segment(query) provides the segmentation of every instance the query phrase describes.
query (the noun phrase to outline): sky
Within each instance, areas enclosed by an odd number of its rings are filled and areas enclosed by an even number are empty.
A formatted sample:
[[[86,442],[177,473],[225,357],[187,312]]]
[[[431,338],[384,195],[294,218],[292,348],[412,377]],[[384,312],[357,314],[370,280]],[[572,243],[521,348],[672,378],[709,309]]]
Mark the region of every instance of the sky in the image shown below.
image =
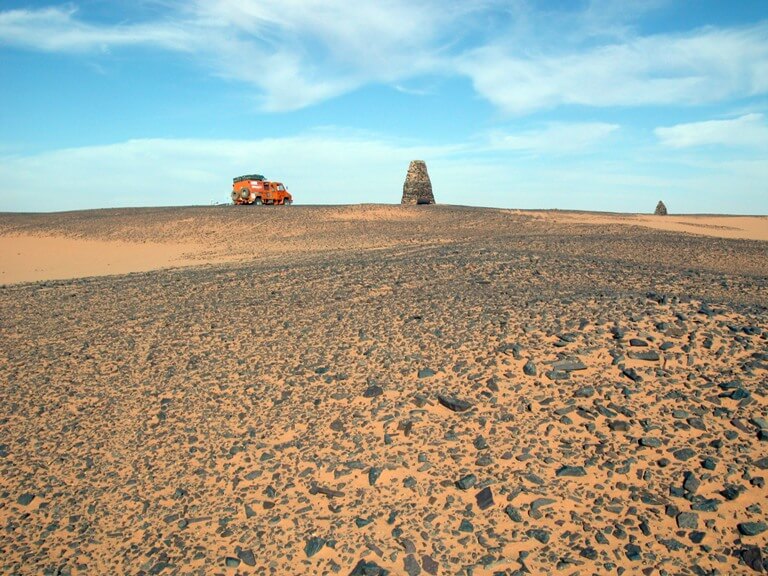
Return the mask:
[[[662,199],[671,213],[768,214],[768,3],[764,0],[420,0],[77,0],[68,2],[3,0],[0,6],[0,211],[51,211],[95,208],[228,203],[233,177],[254,172],[285,183],[297,204],[399,203],[409,161],[426,160],[437,203],[508,208],[651,212]]]

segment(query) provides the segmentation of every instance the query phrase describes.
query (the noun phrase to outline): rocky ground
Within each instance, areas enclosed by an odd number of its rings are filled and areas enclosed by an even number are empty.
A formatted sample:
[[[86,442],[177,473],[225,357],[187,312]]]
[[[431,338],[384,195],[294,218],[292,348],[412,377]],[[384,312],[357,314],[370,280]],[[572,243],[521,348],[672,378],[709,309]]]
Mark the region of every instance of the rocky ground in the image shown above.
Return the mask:
[[[489,210],[429,206],[392,209],[385,218],[368,208],[294,208],[283,210],[186,209],[120,212],[118,222],[76,213],[40,220],[5,217],[5,228],[97,237],[165,240],[203,234],[213,248],[246,244],[247,261],[109,277],[10,285],[0,289],[0,568],[2,574],[313,574],[370,575],[653,574],[686,575],[763,573],[768,566],[768,471],[768,242],[703,238],[623,226],[558,226],[535,218]]]

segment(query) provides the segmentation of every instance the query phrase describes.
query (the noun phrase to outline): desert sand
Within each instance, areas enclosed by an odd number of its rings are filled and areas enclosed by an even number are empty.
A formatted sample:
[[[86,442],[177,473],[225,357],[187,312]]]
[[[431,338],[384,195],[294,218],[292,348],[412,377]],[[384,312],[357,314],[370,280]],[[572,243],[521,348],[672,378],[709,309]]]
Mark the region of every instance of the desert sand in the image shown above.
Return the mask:
[[[666,216],[513,211],[442,206],[365,206],[338,207],[201,207],[0,215],[0,574],[302,574],[381,575],[640,574],[759,574],[768,555],[766,469],[768,465],[768,219],[762,217]]]

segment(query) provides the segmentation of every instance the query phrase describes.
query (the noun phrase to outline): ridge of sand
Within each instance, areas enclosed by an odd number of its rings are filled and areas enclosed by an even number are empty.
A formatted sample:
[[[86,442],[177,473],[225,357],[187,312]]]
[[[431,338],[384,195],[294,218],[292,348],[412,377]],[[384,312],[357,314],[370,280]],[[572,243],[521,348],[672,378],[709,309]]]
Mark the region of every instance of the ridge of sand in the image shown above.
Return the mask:
[[[768,241],[768,216],[654,216],[551,211],[517,211],[451,206],[413,207],[409,206],[365,204],[346,206],[261,207],[209,207],[122,209],[43,214],[0,214],[0,284],[143,272],[157,269],[253,260],[277,259],[286,254],[308,254],[339,250],[376,250],[411,244],[436,245],[461,239],[467,241],[489,234],[513,234],[534,233],[551,224],[583,235],[573,227],[584,226],[591,230],[605,230],[609,227],[640,226],[666,232],[679,232],[720,238]],[[622,233],[612,228],[612,236]]]

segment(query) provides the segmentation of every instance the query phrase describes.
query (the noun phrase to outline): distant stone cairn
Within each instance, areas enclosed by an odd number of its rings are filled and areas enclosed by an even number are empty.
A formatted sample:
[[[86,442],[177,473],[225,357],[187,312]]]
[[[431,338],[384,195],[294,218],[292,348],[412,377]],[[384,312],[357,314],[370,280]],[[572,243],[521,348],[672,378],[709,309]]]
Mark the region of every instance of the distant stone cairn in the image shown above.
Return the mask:
[[[403,189],[401,204],[408,204],[412,205],[423,204],[435,204],[431,183],[425,162],[421,160],[415,160],[410,162]]]
[[[659,201],[656,207],[654,214],[657,215],[661,215],[663,216],[668,214],[667,209],[665,205],[662,201]]]

